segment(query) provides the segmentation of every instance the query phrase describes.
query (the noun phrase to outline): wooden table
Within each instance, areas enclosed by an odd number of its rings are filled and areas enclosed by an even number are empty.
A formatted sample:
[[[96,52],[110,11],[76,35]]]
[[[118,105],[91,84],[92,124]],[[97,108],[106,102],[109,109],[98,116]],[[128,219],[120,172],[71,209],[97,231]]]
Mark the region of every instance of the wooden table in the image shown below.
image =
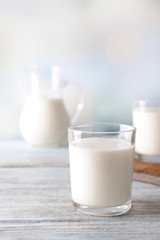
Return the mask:
[[[68,148],[50,149],[46,149],[32,148],[22,141],[0,142],[0,234],[0,239],[7,240],[13,239],[20,240],[36,239],[40,240],[44,239],[48,240],[55,239],[57,240],[62,239],[88,239],[137,239],[152,239],[156,240],[160,239],[160,187],[144,183],[138,182],[133,182],[133,206],[131,211],[127,214],[120,217],[94,217],[80,214],[74,211],[71,204],[70,185],[69,173]]]

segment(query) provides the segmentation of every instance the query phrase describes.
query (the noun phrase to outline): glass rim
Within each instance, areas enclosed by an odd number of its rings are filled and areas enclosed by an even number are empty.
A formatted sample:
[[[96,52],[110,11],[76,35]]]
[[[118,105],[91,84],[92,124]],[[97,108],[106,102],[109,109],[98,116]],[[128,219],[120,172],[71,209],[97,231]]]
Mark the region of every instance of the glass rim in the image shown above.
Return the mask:
[[[131,132],[135,132],[136,130],[137,129],[133,126],[125,124],[117,123],[107,123],[102,122],[98,123],[94,123],[88,124],[77,125],[68,127],[68,131],[74,131],[86,133],[103,134],[114,134]],[[118,130],[112,131],[114,130],[110,131],[104,131],[86,130],[82,128],[88,127],[92,127],[94,126],[122,126],[131,128],[127,130],[122,130],[116,131]]]

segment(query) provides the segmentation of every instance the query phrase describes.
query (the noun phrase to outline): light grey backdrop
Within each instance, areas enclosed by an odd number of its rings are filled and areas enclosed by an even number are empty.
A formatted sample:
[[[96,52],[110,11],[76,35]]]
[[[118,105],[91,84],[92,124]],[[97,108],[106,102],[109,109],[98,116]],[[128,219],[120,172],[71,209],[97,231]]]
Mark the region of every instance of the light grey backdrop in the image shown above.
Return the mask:
[[[76,78],[84,86],[86,97],[85,110],[81,117],[81,121],[85,122],[90,121],[103,121],[127,123],[131,123],[131,103],[133,98],[146,98],[153,97],[159,98],[160,80],[160,9],[160,1],[152,0],[145,1],[131,0],[110,0],[44,0],[8,0],[4,1],[0,0],[0,108],[0,139],[11,138],[19,136],[18,127],[18,121],[20,112],[27,94],[26,89],[25,77],[23,71],[24,66],[30,64],[59,64],[63,66],[66,78]]]

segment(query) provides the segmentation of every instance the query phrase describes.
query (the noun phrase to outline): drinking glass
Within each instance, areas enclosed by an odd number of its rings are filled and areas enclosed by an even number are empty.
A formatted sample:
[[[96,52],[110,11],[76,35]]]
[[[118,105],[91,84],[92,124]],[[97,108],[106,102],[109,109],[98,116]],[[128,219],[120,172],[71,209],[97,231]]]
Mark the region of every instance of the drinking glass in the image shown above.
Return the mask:
[[[123,214],[131,209],[131,200],[132,178],[134,154],[135,136],[135,128],[131,126],[121,124],[99,123],[89,125],[85,125],[70,127],[68,131],[69,139],[70,170],[72,199],[74,207],[77,211],[88,214],[102,216],[111,216]]]
[[[134,100],[133,103],[133,124],[137,129],[136,140],[136,144],[135,148],[137,157],[138,158],[144,161],[155,162],[160,162],[160,100]]]

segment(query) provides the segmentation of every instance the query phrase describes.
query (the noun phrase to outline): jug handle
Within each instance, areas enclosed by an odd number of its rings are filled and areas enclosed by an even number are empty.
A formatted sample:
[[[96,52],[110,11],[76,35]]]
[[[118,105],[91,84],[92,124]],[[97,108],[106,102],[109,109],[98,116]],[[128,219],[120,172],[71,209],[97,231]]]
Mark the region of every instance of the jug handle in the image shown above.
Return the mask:
[[[71,125],[74,125],[78,119],[81,112],[84,106],[84,95],[82,86],[77,82],[75,81],[71,81],[68,83],[72,85],[73,86],[75,87],[73,88],[79,89],[80,94],[78,104],[76,108],[76,110],[71,116]]]

